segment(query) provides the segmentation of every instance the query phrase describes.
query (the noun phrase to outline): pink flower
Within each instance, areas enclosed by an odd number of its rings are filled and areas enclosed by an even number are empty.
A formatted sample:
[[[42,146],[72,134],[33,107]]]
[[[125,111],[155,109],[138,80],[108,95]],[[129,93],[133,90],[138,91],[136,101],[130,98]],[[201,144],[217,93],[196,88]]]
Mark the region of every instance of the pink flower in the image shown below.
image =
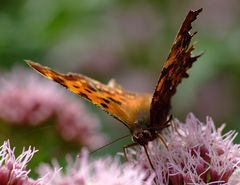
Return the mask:
[[[90,148],[97,148],[104,145],[104,144],[106,140],[103,134],[97,133],[101,131],[99,131],[99,121],[96,116],[88,112],[87,113],[86,107],[81,104],[76,103],[72,102],[70,103],[69,101],[69,103],[65,108],[59,107],[58,114],[59,115],[57,125],[58,130],[62,136],[66,141],[70,141],[79,143],[84,146],[88,146]]]
[[[208,116],[205,123],[200,122],[193,114],[189,114],[184,125],[177,120],[172,121],[176,128],[172,127],[164,130],[162,134],[165,139],[169,149],[166,149],[163,144],[156,141],[149,144],[149,151],[151,160],[155,168],[156,176],[156,181],[158,185],[164,185],[169,184],[173,185],[190,184],[227,184],[234,171],[240,168],[240,145],[234,144],[232,143],[237,134],[233,131],[230,131],[223,135],[222,132],[224,125],[217,129],[215,128],[213,120]],[[146,159],[146,155],[143,150],[139,151],[130,152],[130,156],[135,163],[142,166],[146,169],[150,169],[148,160]]]
[[[36,125],[40,124],[48,119],[54,112],[55,107],[65,101],[65,98],[63,98],[63,93],[52,84],[45,81],[40,78],[36,75],[25,70],[20,68],[14,68],[10,73],[6,73],[0,76],[0,83],[1,87],[0,92],[0,117],[8,122],[12,124],[16,124],[23,125],[25,124],[30,125]]]
[[[113,158],[100,159],[90,162],[89,159],[88,152],[85,150],[83,150],[80,155],[74,162],[71,157],[68,157],[66,170],[62,171],[56,169],[60,169],[59,165],[55,160],[53,163],[53,168],[49,165],[45,164],[41,165],[38,170],[41,177],[46,175],[44,174],[48,174],[49,180],[49,185],[131,185],[129,184],[138,185],[151,185],[153,180],[154,175],[150,175],[146,181],[146,176],[145,172],[139,167],[128,164],[120,165],[118,158],[112,159]]]
[[[90,113],[82,103],[71,98],[69,93],[65,92],[61,87],[54,83],[43,78],[37,74],[20,68],[15,68],[9,73],[0,76],[0,118],[6,122],[13,125],[19,125],[23,126],[25,125],[34,126],[42,124],[54,118],[57,126],[58,130],[65,140],[74,142],[91,148],[95,148],[101,146],[105,143],[105,136],[99,132],[99,119],[94,114]]]
[[[7,141],[1,146],[0,147],[0,184],[3,185],[42,185],[46,184],[46,180],[45,182],[43,178],[36,180],[34,180],[28,177],[30,170],[27,170],[26,167],[28,163],[36,152],[38,151],[33,148],[29,147],[28,150],[23,150],[21,154],[16,158],[14,154],[14,147],[12,150],[10,147],[9,141]]]

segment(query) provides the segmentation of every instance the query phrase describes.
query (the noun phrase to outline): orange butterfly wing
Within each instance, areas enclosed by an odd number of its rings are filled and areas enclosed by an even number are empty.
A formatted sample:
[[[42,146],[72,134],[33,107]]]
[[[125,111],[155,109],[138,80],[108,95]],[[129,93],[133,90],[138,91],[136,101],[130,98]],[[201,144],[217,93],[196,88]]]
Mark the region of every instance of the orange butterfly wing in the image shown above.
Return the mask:
[[[144,94],[143,95],[139,94],[133,93],[126,91],[118,85],[112,81],[107,85],[101,83],[97,81],[83,75],[79,74],[72,73],[64,74],[59,73],[49,68],[33,62],[31,61],[26,61],[30,67],[36,70],[44,76],[60,84],[65,87],[69,90],[76,94],[77,94],[93,103],[113,116],[120,121],[130,129],[133,129],[137,120],[139,119],[139,116],[145,115],[149,115],[149,111],[152,95]]]
[[[175,94],[177,85],[181,82],[182,79],[188,77],[187,71],[197,59],[200,55],[194,57],[191,55],[194,48],[192,45],[190,46],[191,39],[195,33],[191,35],[190,31],[192,27],[191,25],[194,20],[196,20],[197,16],[203,9],[200,9],[196,11],[190,11],[184,21],[176,37],[173,45],[170,51],[170,53],[164,66],[162,71],[154,93],[153,96],[150,109],[150,113],[151,127],[156,128],[160,131],[168,125],[166,125],[167,117],[169,114],[171,106],[171,97]]]

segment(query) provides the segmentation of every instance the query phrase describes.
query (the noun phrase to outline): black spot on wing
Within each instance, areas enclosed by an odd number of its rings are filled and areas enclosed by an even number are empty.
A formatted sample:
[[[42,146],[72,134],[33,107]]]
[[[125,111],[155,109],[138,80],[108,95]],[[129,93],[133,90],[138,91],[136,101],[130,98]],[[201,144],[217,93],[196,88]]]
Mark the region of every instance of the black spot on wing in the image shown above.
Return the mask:
[[[66,86],[65,81],[62,79],[56,76],[55,77],[54,75],[53,80],[60,84],[64,87],[68,89],[68,86]]]
[[[80,87],[79,86],[74,84],[73,86],[74,88],[79,89]]]
[[[113,97],[108,97],[108,101],[109,100],[119,105],[123,105],[122,104],[121,102],[117,100],[112,98]]]
[[[87,94],[80,92],[79,95],[84,98],[88,99],[90,101],[92,100],[89,98]]]
[[[86,89],[83,89],[89,93],[92,93],[92,91],[88,89],[84,88]]]
[[[100,103],[101,106],[105,108],[109,108],[108,105],[107,105],[104,103]]]
[[[65,84],[64,80],[63,79],[56,76],[52,77],[55,82],[56,80],[56,82],[61,84]]]
[[[109,104],[111,102],[107,99],[103,98],[101,98],[105,103]]]

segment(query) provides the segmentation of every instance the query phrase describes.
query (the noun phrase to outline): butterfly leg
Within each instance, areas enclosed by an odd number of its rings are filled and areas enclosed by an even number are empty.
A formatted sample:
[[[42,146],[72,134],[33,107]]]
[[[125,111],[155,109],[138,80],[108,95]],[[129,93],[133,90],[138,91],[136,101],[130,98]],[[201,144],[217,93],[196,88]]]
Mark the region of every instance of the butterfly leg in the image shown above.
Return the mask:
[[[157,133],[158,137],[162,143],[163,143],[166,148],[167,150],[168,148],[168,147],[165,140],[160,133]],[[167,121],[163,124],[168,126],[166,127],[170,126],[170,123],[173,117],[172,114],[171,114]]]
[[[158,137],[163,144],[166,148],[168,151],[168,147],[167,144],[165,140],[160,133],[156,134],[158,135]]]
[[[128,161],[129,161],[127,155],[127,149],[130,147],[132,147],[140,144],[136,143],[131,143],[133,144],[126,145],[123,147],[124,155],[125,159]],[[144,150],[146,154],[147,158],[152,169],[153,170],[155,171],[155,169],[151,160],[147,149],[147,145],[143,145]]]
[[[155,172],[156,176],[154,179],[154,183],[157,184],[157,181],[156,180],[157,174],[154,167],[149,155],[147,148],[147,145],[143,145],[143,147],[145,152],[150,165],[153,171]],[[129,161],[127,155],[127,148],[135,146],[140,144],[136,143],[133,143],[131,144],[130,144],[123,146],[124,156],[127,161]]]
[[[124,156],[127,162],[128,160],[129,162],[127,155],[127,149],[134,146],[138,145],[138,143],[131,143],[133,144],[124,145],[123,148]]]

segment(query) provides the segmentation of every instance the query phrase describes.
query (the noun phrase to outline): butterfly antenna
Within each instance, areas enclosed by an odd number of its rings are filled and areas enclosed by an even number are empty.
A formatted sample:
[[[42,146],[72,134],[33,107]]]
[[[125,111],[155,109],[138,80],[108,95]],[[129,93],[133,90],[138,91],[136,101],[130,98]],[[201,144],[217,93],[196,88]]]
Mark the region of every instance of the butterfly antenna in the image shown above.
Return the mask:
[[[105,145],[104,145],[100,147],[95,150],[91,151],[90,154],[91,155],[96,152],[112,144],[125,138],[131,136],[130,134],[126,135],[125,135],[110,142]]]

